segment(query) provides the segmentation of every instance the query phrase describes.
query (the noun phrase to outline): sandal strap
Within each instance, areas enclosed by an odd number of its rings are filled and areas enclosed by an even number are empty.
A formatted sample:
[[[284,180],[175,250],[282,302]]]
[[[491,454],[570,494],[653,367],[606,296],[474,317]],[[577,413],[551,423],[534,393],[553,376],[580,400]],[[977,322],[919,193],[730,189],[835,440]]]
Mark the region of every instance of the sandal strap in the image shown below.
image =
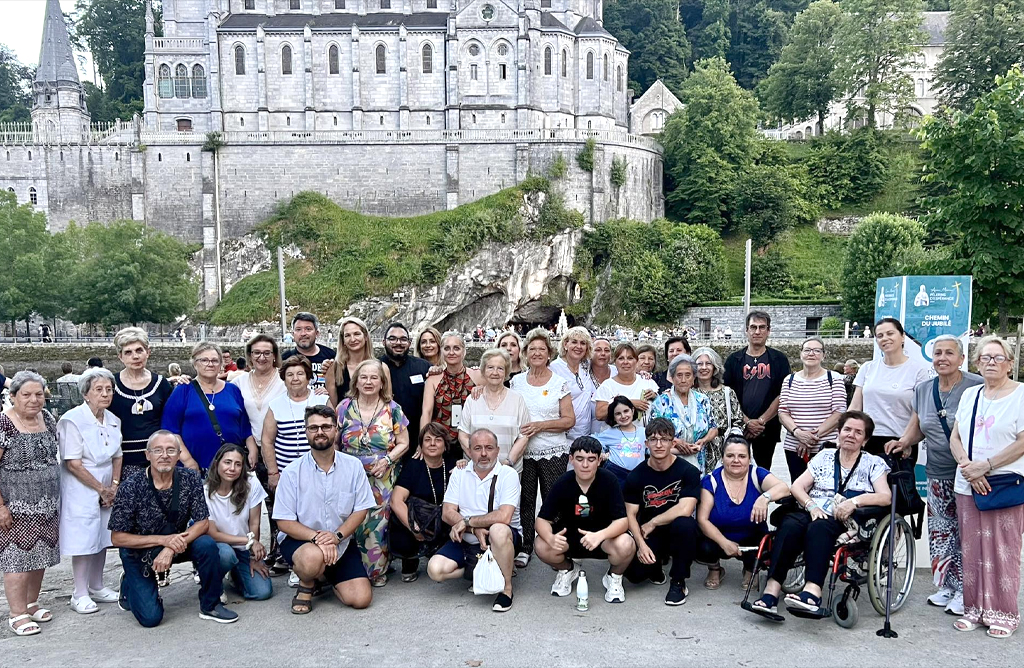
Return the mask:
[[[300,584],[296,587],[297,592],[301,593],[305,593],[313,595],[316,591],[316,587],[307,587]]]
[[[13,624],[14,623],[26,619],[31,619],[31,614],[24,614],[13,617],[9,617],[9,623]],[[30,623],[35,624],[34,620]]]

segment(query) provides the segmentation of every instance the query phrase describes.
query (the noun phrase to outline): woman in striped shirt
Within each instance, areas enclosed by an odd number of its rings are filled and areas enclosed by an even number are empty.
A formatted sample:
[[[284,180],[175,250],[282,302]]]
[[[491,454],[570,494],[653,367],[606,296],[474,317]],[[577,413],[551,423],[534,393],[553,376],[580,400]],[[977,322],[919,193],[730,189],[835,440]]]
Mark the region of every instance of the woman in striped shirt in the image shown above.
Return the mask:
[[[822,443],[836,440],[839,417],[846,409],[846,393],[843,378],[823,368],[824,344],[822,339],[816,336],[805,339],[800,350],[803,369],[788,376],[783,383],[779,405],[779,419],[786,431],[783,444],[791,479],[796,480],[806,469],[808,460],[818,452]]]
[[[330,405],[329,396],[315,394],[309,387],[309,381],[314,377],[311,365],[305,356],[295,355],[284,361],[279,370],[288,391],[272,400],[264,422],[261,448],[268,473],[268,482],[271,489],[276,490],[282,469],[310,449],[305,432],[304,410],[309,406]]]

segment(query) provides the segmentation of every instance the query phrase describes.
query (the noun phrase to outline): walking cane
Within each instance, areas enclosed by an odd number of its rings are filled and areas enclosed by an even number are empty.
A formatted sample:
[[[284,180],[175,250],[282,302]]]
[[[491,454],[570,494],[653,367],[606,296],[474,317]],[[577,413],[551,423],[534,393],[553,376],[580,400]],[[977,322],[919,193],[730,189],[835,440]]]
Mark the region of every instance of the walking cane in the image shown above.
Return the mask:
[[[886,603],[884,626],[876,632],[877,636],[885,638],[898,638],[898,633],[891,628],[891,611],[893,580],[893,564],[896,526],[895,521],[896,517],[897,483],[901,477],[905,478],[913,474],[906,471],[894,472],[890,470],[891,500],[888,545]],[[913,563],[909,566],[913,569]]]

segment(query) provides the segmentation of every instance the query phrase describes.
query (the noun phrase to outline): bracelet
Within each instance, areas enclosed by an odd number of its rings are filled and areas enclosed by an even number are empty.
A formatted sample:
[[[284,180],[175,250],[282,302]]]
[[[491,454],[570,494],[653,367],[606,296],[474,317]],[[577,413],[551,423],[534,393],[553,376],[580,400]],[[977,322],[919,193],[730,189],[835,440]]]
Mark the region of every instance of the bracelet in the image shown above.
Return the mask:
[[[986,460],[987,464],[988,462],[989,468],[990,473],[994,468],[991,462],[991,458],[987,458]]]
[[[244,548],[247,552],[249,550],[255,542],[255,537],[253,532],[248,532],[246,536],[248,540]]]
[[[118,486],[119,484],[119,480],[115,479],[111,481],[113,486]]]
[[[811,510],[812,508],[817,507],[817,502],[812,499],[809,499],[807,503],[805,504],[804,505],[805,510]]]
[[[272,472],[268,471],[268,476],[274,475],[278,475],[280,474],[279,471],[276,471]]]
[[[394,462],[390,456],[390,454],[385,454],[384,458],[388,463],[389,466],[393,466]]]

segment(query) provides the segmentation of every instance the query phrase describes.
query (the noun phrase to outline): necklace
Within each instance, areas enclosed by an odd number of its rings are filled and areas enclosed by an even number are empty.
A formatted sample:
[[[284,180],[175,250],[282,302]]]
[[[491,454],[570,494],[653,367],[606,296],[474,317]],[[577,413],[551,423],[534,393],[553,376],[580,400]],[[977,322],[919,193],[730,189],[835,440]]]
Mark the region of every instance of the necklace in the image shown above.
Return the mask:
[[[369,420],[364,417],[363,410],[357,398],[356,405],[360,421],[360,436],[359,441],[364,447],[368,447],[371,441],[370,430],[372,423],[378,412],[381,403],[379,397],[374,404],[374,409]]]
[[[939,393],[941,400],[941,408],[938,414],[940,417],[944,418],[948,415],[947,406],[949,399],[964,378],[962,372],[960,378],[949,390],[944,392],[940,389]]]
[[[139,390],[129,387],[128,383],[120,379],[120,373],[117,378],[131,394],[130,395],[120,389],[119,383],[114,384],[115,393],[132,403],[130,411],[132,415],[141,415],[154,409],[154,405],[148,398],[154,395],[159,387],[162,376],[156,375],[156,381],[150,390],[146,390],[150,383],[147,383]],[[128,381],[136,381],[129,374],[125,374]]]
[[[496,411],[503,401],[507,392],[507,388],[502,387],[497,393],[492,393],[485,389],[484,392],[484,396],[485,402],[491,412]],[[491,400],[496,396],[497,400]]]
[[[202,385],[202,381],[199,381],[200,388],[203,390],[204,394],[207,398],[208,407],[209,411],[213,412],[215,410],[214,399],[216,395],[216,382],[214,383],[214,387],[212,392],[206,392],[206,389]]]
[[[991,407],[991,405],[999,399],[999,394],[1006,386],[1010,382],[1008,378],[1005,382],[998,387],[993,389],[993,395],[991,399],[985,397],[986,389],[983,385],[980,391],[979,414],[980,412],[979,420],[983,421],[987,416],[987,412]]]
[[[430,466],[426,466],[426,462],[424,462],[428,473],[427,477],[430,484],[433,499],[435,506],[439,503],[431,472],[433,470]],[[442,475],[442,488],[444,491],[447,487],[447,471],[446,471],[443,458],[440,467]]]
[[[745,475],[742,481],[741,493],[737,495],[729,488],[730,481],[734,486],[741,482],[740,480],[734,480],[725,475],[723,470],[723,480],[728,495],[735,505],[740,505],[745,497],[746,485],[746,477]]]
[[[10,416],[20,425],[19,431],[23,433],[36,433],[30,431],[27,423],[24,418],[20,415],[16,409],[12,409]],[[33,426],[38,429],[40,421],[41,414],[37,413]]]

